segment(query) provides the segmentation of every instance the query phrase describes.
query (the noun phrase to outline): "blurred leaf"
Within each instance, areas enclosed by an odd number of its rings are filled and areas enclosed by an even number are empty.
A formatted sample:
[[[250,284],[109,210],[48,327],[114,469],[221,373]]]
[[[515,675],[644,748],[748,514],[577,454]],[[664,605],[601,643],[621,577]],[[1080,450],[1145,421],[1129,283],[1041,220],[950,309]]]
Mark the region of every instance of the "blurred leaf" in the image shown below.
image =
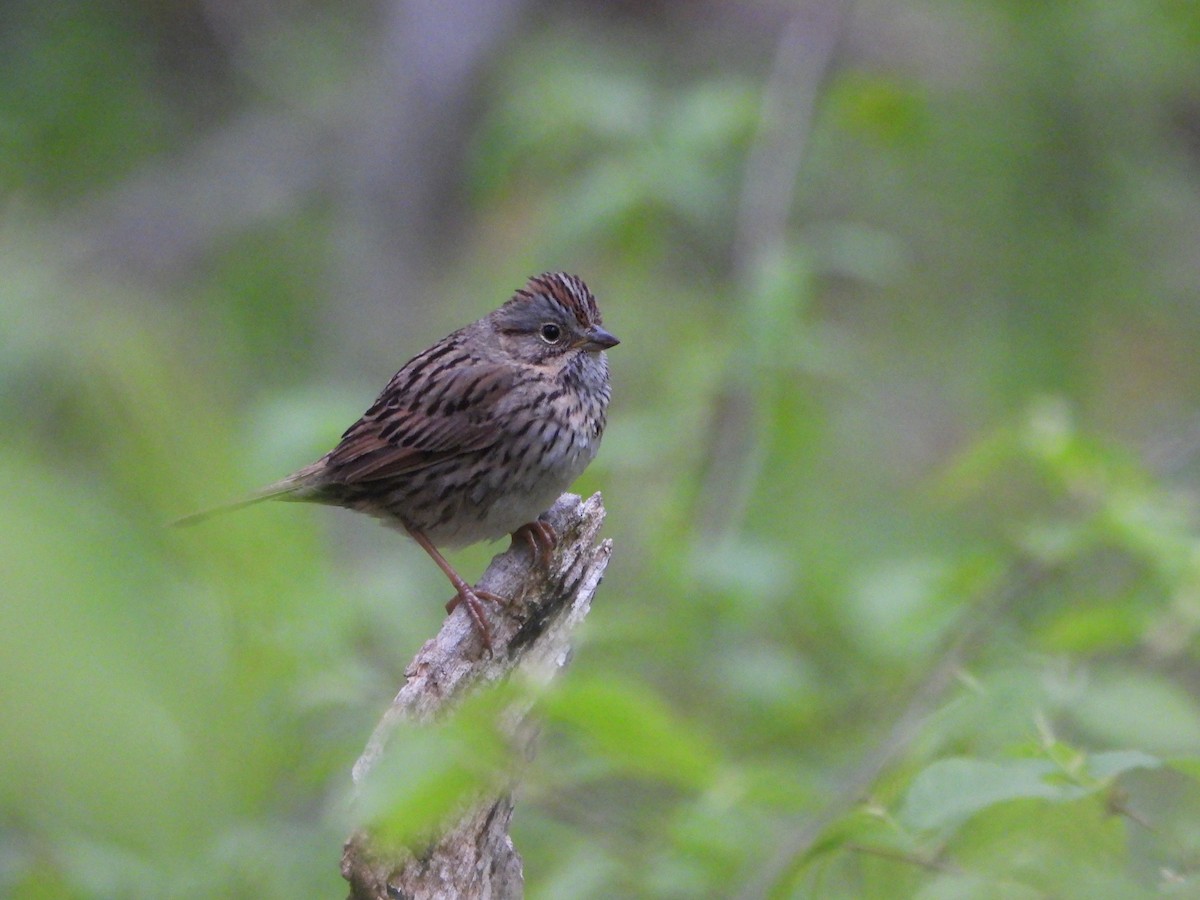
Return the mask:
[[[1163,764],[1161,760],[1147,753],[1137,750],[1113,751],[1093,754],[1087,760],[1087,771],[1090,776],[1097,779],[1108,780],[1135,769],[1157,768]]]
[[[868,137],[885,145],[916,141],[926,136],[928,128],[928,110],[917,85],[904,84],[899,80],[861,71],[848,71],[840,76],[830,90],[830,102],[834,116],[843,127]]]
[[[1136,644],[1146,627],[1146,613],[1130,605],[1129,597],[1120,597],[1114,602],[1106,602],[1094,597],[1088,605],[1054,611],[1047,623],[1039,628],[1036,636],[1040,647],[1049,652],[1087,655]]]
[[[584,680],[576,678],[567,680],[543,698],[542,708],[552,722],[568,727],[583,739],[590,751],[606,758],[614,765],[639,775],[648,776],[696,790],[705,790],[718,772],[719,756],[709,741],[677,716],[645,687],[614,678]]]
[[[1038,889],[1040,896],[1078,896],[1133,899],[1149,893],[1125,872],[1127,850],[1124,825],[1119,818],[1109,814],[1102,796],[1092,795],[1069,803],[1038,799],[1019,799],[993,806],[966,823],[950,845],[956,861],[966,870],[988,876],[1006,890],[1008,885],[1022,885]]]
[[[764,728],[764,734],[792,735],[811,726],[823,706],[821,679],[804,658],[789,652],[785,647],[762,644],[747,647],[725,643],[721,660],[715,667],[714,676],[726,695],[730,696],[742,712],[764,725],[761,720],[765,717],[774,728]],[[760,610],[761,615],[768,617],[775,614],[774,608]],[[776,788],[776,794],[787,794],[780,788]]]
[[[392,732],[383,751],[359,786],[355,812],[359,825],[370,824],[382,840],[412,847],[427,841],[430,835],[502,782],[513,764],[510,743],[499,730],[499,723],[512,692],[501,688],[477,692],[457,706],[449,716],[434,723],[402,723]]]
[[[663,123],[663,132],[681,147],[700,158],[723,165],[730,163],[731,151],[743,148],[753,134],[758,124],[760,99],[757,87],[731,76],[698,83],[670,105]]]
[[[914,262],[909,248],[905,246],[899,235],[864,223],[852,222],[832,222],[809,225],[803,232],[803,243],[809,250],[814,269],[819,275],[852,278],[880,288],[894,283],[909,273]]]
[[[973,874],[944,874],[936,877],[921,888],[913,900],[1044,900],[1045,895],[1042,890],[1003,878],[994,878]]]
[[[774,609],[773,600],[787,596],[794,588],[799,576],[794,559],[784,547],[775,547],[764,541],[732,541],[706,548],[695,556],[693,575],[711,592],[725,592],[739,600],[735,612],[751,613],[756,606]]]
[[[951,574],[943,563],[929,558],[878,563],[876,570],[863,572],[861,581],[849,594],[846,604],[848,623],[854,637],[871,656],[899,659],[926,654],[942,639],[943,629],[960,612],[945,603],[944,585]]]
[[[1186,774],[1198,782],[1200,782],[1200,757],[1193,756],[1191,757],[1177,757],[1169,759],[1167,763],[1171,768]]]
[[[1112,672],[1095,678],[1083,695],[1068,711],[1076,723],[1095,739],[1112,745],[1137,747],[1161,754],[1194,753],[1200,751],[1200,709],[1191,695],[1159,675],[1129,670]]]
[[[956,826],[970,817],[999,803],[1025,798],[1041,798],[1059,801],[1077,799],[1087,792],[1074,784],[1055,783],[1051,780],[1060,770],[1052,762],[1039,759],[1017,759],[998,762],[966,758],[952,758],[934,762],[915,777],[906,794],[898,816],[909,827],[925,830],[941,829]]]
[[[940,759],[920,772],[910,784],[898,816],[907,826],[923,830],[937,830],[955,827],[971,817],[995,805],[1015,800],[1035,798],[1059,802],[1073,801],[1101,790],[1115,777],[1135,769],[1157,768],[1163,764],[1158,758],[1137,750],[1101,753],[1088,757],[1062,744],[1048,750],[1051,759],[1028,758],[994,761],[966,758]]]

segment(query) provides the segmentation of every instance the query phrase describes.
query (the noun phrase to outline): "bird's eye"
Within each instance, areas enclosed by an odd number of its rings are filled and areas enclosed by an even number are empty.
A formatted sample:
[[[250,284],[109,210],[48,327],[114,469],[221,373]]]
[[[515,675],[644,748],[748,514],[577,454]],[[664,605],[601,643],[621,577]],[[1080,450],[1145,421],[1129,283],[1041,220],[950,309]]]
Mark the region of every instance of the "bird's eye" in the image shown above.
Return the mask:
[[[562,330],[559,325],[552,323],[546,323],[540,326],[539,335],[546,343],[551,344],[557,343],[562,335]]]

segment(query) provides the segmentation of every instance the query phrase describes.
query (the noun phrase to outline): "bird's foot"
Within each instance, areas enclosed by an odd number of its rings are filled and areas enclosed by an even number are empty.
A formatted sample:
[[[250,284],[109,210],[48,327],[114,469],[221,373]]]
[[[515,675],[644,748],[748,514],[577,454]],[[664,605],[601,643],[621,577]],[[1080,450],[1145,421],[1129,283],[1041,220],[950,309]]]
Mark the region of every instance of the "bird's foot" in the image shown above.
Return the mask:
[[[469,616],[479,632],[484,647],[488,650],[492,650],[491,631],[484,614],[483,602],[487,602],[499,605],[505,605],[509,603],[509,599],[487,591],[481,590],[462,584],[459,589],[459,593],[445,604],[446,612],[451,614],[460,604],[465,605]]]
[[[553,552],[558,542],[558,536],[553,527],[541,519],[537,519],[521,526],[511,534],[513,547],[520,541],[524,541],[529,547],[536,562],[543,567],[548,567]]]

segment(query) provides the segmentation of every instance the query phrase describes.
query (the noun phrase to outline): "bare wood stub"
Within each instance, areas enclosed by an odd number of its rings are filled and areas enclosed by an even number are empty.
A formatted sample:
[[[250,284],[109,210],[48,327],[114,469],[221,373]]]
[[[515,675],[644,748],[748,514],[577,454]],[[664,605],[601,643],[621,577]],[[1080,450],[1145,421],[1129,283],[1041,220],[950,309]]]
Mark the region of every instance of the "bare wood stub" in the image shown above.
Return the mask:
[[[484,650],[478,633],[462,606],[447,618],[439,634],[424,645],[405,671],[407,680],[374,731],[352,774],[358,787],[385,751],[393,731],[402,723],[426,723],[446,714],[471,691],[514,676],[537,685],[549,683],[569,660],[573,633],[587,614],[611,554],[611,542],[597,540],[605,513],[599,493],[585,500],[565,493],[543,517],[559,538],[546,566],[539,565],[531,546],[521,541],[495,557],[476,587],[511,600],[506,606],[488,606],[494,651]],[[515,900],[523,895],[522,861],[507,832],[514,806],[511,780],[497,795],[482,800],[441,833],[417,855],[404,848],[385,849],[365,830],[356,831],[345,844],[341,874],[350,882],[350,900],[471,900]],[[536,729],[526,725],[528,708],[506,710],[504,726],[526,758],[531,756]]]

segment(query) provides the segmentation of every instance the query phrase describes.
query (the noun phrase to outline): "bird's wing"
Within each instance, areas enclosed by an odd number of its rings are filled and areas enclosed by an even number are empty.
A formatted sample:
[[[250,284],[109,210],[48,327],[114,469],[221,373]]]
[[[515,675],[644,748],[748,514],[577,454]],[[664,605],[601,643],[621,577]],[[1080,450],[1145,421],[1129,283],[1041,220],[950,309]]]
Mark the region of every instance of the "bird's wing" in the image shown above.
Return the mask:
[[[449,368],[431,363],[424,353],[396,374],[368,411],[345,432],[339,445],[324,459],[324,473],[338,483],[349,484],[381,480],[408,473],[446,458],[487,448],[500,438],[495,416],[498,400],[505,395],[515,379],[511,371],[497,369],[494,365],[472,365],[460,360]]]

